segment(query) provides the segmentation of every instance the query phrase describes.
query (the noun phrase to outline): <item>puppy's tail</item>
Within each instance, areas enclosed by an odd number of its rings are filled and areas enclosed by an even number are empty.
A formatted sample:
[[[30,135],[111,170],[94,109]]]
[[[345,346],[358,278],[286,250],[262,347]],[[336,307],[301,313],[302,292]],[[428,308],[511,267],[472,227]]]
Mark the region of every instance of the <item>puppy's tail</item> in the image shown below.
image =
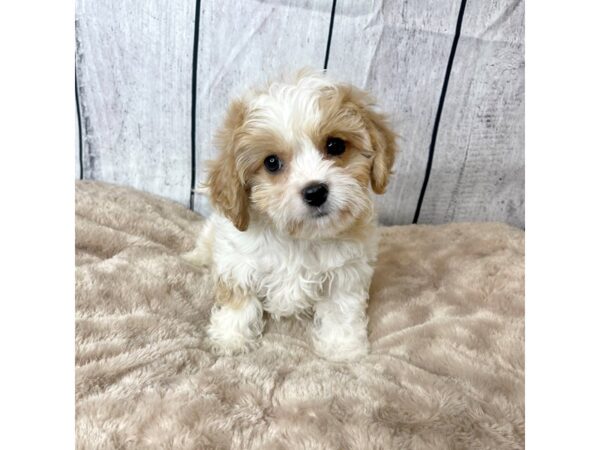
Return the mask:
[[[181,255],[182,259],[190,265],[198,267],[208,266],[212,263],[212,259],[214,235],[214,223],[209,219],[204,222],[196,243],[196,247],[191,251]]]

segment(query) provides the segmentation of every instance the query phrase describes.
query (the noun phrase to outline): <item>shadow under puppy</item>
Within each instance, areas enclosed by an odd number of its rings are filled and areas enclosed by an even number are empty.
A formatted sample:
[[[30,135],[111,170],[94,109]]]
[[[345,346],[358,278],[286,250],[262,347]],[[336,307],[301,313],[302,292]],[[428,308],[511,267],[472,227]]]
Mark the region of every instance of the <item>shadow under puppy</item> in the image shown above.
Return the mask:
[[[223,355],[247,351],[256,344],[263,330],[263,309],[276,318],[313,312],[313,342],[316,353],[330,360],[351,360],[368,353],[366,308],[377,248],[377,228],[370,188],[379,195],[385,191],[396,153],[395,135],[383,115],[375,111],[373,102],[366,93],[350,85],[336,84],[320,73],[304,71],[289,80],[273,82],[264,88],[249,91],[241,98],[232,102],[216,138],[219,153],[216,160],[209,162],[206,186],[216,211],[207,221],[197,247],[187,259],[196,260],[210,256],[216,283],[216,299],[207,333],[213,350]]]

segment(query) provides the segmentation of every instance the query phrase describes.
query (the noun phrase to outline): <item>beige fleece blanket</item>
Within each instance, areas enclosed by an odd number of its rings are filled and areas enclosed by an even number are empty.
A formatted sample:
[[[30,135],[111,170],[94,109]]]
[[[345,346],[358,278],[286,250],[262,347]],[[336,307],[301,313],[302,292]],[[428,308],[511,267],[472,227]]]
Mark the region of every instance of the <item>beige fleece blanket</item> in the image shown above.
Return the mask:
[[[292,319],[279,322],[268,320],[260,349],[237,357],[217,357],[208,352],[203,337],[213,299],[207,271],[187,265],[180,255],[192,248],[202,218],[181,206],[131,189],[88,181],[76,183],[76,426],[78,449],[229,449],[519,449],[524,447],[524,264],[523,231],[499,224],[452,224],[440,226],[401,226],[384,228],[368,311],[371,355],[356,363],[331,363],[312,354],[306,323]]]

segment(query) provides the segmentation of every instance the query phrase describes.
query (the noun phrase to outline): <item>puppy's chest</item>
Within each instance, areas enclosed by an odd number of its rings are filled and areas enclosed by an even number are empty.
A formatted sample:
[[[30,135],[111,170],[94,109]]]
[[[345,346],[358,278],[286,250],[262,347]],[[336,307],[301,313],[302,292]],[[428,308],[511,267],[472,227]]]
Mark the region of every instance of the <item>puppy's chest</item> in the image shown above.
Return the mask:
[[[319,245],[283,245],[262,249],[251,256],[250,260],[252,287],[258,297],[262,300],[265,310],[275,316],[287,316],[299,314],[317,302],[329,296],[331,282],[337,271],[342,270],[349,258],[355,258],[361,256],[358,248],[349,248],[341,244],[336,245],[319,243]]]

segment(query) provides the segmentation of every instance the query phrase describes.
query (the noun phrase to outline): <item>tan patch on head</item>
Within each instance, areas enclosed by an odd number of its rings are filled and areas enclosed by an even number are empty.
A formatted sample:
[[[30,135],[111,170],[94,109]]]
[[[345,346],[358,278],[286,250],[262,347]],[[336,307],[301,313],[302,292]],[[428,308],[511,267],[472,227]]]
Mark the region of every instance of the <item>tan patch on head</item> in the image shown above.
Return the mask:
[[[292,150],[287,142],[276,131],[265,128],[257,128],[252,123],[252,112],[248,110],[247,105],[240,100],[232,101],[226,116],[224,124],[216,136],[216,144],[220,152],[217,160],[208,162],[209,173],[207,183],[214,206],[223,214],[230,219],[237,228],[242,231],[247,229],[250,218],[249,211],[250,201],[249,197],[252,187],[260,183],[267,185],[285,183],[286,175],[286,166],[290,163],[292,156]],[[284,163],[283,169],[275,174],[268,173],[263,164],[265,158],[270,155],[277,155]]]
[[[266,213],[278,199],[284,196],[288,188],[287,184],[291,170],[291,164],[293,153],[291,148],[288,143],[274,133],[272,139],[267,138],[264,133],[260,133],[254,136],[249,134],[247,137],[249,158],[252,158],[256,163],[248,177],[247,183],[250,187],[250,201],[253,208],[259,212]],[[281,169],[273,173],[268,171],[264,166],[264,159],[273,154],[278,157],[282,164]]]
[[[292,150],[289,144],[277,131],[265,128],[258,128],[246,125],[240,133],[239,142],[239,150],[238,163],[246,168],[245,174],[248,181],[253,175],[261,172],[266,173],[271,176],[279,176],[282,172],[271,174],[267,172],[263,165],[264,160],[267,156],[272,155],[278,156],[280,160],[284,162],[284,169],[292,158]]]
[[[397,136],[391,129],[386,117],[373,109],[374,103],[367,93],[351,86],[341,85],[325,91],[320,101],[320,106],[323,116],[320,127],[313,132],[313,141],[317,147],[325,152],[326,137],[335,137],[343,139],[346,143],[346,150],[342,155],[329,157],[338,165],[348,168],[350,172],[363,186],[367,186],[370,180],[374,192],[381,194],[385,191],[394,162],[397,149],[395,141]]]

